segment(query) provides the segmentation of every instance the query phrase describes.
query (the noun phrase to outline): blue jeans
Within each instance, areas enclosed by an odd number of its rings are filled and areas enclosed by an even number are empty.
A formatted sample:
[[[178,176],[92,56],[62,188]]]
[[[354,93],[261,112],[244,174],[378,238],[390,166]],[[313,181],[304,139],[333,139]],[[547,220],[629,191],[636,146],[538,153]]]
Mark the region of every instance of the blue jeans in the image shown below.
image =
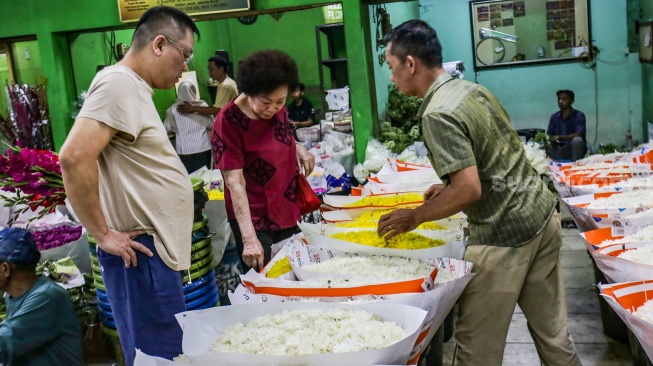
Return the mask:
[[[149,355],[170,359],[182,353],[182,330],[174,315],[187,310],[183,295],[182,278],[180,273],[169,268],[161,259],[155,249],[152,236],[144,234],[133,239],[150,249],[154,255],[150,257],[136,250],[138,263],[136,267],[125,268],[123,259],[105,252],[98,248],[97,254],[107,294],[119,335],[122,349],[127,366],[133,365],[136,347]]]

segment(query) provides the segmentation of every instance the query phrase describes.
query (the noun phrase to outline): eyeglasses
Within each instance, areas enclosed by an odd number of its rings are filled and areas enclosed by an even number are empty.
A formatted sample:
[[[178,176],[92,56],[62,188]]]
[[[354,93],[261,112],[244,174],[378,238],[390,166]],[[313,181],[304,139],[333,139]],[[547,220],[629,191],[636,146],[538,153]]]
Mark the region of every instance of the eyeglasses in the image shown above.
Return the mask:
[[[187,50],[177,44],[177,43],[166,36],[164,36],[168,42],[172,44],[181,51],[182,55],[184,58],[184,65],[188,65],[192,59],[194,55],[191,51],[189,55],[186,54],[188,54]]]

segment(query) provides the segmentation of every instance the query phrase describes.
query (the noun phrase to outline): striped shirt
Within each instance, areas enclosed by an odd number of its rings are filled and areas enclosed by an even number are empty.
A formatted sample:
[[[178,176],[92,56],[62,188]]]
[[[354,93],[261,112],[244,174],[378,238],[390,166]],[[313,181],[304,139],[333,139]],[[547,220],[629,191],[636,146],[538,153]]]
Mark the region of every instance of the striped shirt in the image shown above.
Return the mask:
[[[505,247],[516,247],[531,241],[544,227],[555,208],[555,198],[527,160],[523,146],[511,125],[506,111],[497,99],[485,88],[479,85],[454,78],[443,72],[429,88],[419,112],[424,138],[433,167],[445,184],[449,183],[449,174],[475,165],[478,170],[482,191],[481,198],[462,211],[468,216],[470,232],[469,245],[487,245]]]
[[[213,120],[212,116],[202,115],[198,113],[182,114],[177,111],[177,102],[166,111],[166,119],[164,123],[166,130],[175,132],[176,136],[176,151],[178,155],[188,155],[207,151],[211,150],[210,137],[210,132],[213,125]]]

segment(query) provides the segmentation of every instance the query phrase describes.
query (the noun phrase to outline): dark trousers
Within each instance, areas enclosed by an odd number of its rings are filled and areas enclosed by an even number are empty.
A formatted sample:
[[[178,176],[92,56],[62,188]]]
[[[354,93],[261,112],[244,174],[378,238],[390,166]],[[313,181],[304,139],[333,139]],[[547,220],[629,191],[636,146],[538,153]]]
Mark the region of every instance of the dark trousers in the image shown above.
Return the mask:
[[[121,345],[127,366],[133,365],[136,347],[148,355],[171,359],[182,353],[182,330],[174,315],[187,310],[183,295],[182,278],[180,273],[169,268],[160,258],[154,246],[152,235],[143,234],[133,239],[149,248],[155,254],[151,258],[136,250],[138,262],[136,267],[125,268],[123,259],[105,252],[98,248],[97,253],[107,294],[119,335]]]
[[[297,226],[292,226],[294,227],[272,231],[256,231],[256,235],[262,246],[264,251],[264,264],[267,265],[272,258],[271,251],[271,246],[276,243],[289,238],[300,231]],[[241,233],[237,222],[237,220],[229,221],[229,223],[233,233],[240,261],[243,269],[243,273],[247,273],[250,268],[244,263],[242,255],[243,255],[244,246]]]
[[[211,169],[210,165],[211,161],[211,149],[203,152],[193,154],[183,155],[179,155],[179,157],[186,169],[189,174],[194,172],[204,166]]]

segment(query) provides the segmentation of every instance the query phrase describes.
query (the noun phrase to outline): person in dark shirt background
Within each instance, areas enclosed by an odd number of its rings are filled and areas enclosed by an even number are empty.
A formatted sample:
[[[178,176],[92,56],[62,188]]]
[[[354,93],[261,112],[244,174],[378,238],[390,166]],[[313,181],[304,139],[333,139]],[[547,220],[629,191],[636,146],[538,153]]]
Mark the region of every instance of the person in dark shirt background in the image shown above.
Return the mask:
[[[559,90],[556,94],[560,110],[552,115],[548,126],[547,133],[550,137],[552,146],[547,151],[549,157],[555,160],[561,159],[565,159],[573,161],[583,158],[587,151],[585,138],[586,130],[586,118],[584,113],[571,107],[575,100],[575,93],[570,90]]]
[[[312,104],[307,100],[303,98],[305,87],[304,83],[299,83],[293,92],[292,91],[293,102],[287,106],[289,119],[294,129],[305,127],[311,127],[314,123],[314,112]]]

